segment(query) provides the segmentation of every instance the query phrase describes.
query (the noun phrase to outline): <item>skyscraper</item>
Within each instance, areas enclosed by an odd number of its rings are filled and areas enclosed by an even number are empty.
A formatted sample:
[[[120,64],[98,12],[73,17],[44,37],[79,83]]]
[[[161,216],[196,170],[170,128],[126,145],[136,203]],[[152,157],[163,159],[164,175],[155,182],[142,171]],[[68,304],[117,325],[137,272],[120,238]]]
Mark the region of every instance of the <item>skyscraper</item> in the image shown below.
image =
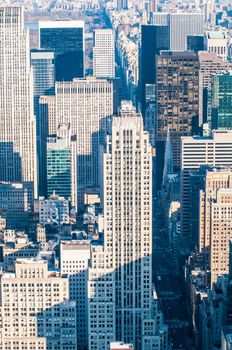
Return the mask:
[[[24,28],[24,21],[23,8],[19,7],[0,7],[0,69],[0,120],[1,124],[0,133],[0,180],[5,181],[33,181],[35,190],[34,194],[37,198],[37,176],[36,153],[36,128],[35,119],[33,113],[33,86],[32,71],[30,67],[29,37],[28,33]]]
[[[158,12],[153,14],[153,25],[164,25],[168,26],[169,30],[169,35],[170,51],[187,51],[187,35],[204,35],[204,13],[160,13]]]
[[[227,169],[224,168],[220,169],[213,169],[206,173],[204,188],[200,191],[199,212],[199,251],[205,255],[205,268],[210,271],[211,279],[211,285],[216,282],[219,275],[227,274],[229,271],[229,244],[232,237],[231,224],[232,226],[232,172],[231,167]]]
[[[128,8],[128,0],[117,0],[117,9],[118,11],[123,10],[127,10]]]
[[[232,63],[224,61],[221,57],[219,57],[213,52],[205,52],[203,51],[198,53],[199,57],[200,70],[199,75],[199,122],[200,126],[202,123],[207,121],[211,124],[211,112],[208,111],[209,107],[208,99],[209,91],[211,87],[211,80],[212,76],[220,74],[224,71],[231,70],[232,68]]]
[[[200,166],[204,165],[217,166],[232,166],[232,131],[218,132],[214,131],[211,137],[183,137],[181,144],[181,230],[182,240],[187,246],[191,245],[190,229],[189,225],[190,211],[190,173],[198,170]]]
[[[140,73],[139,81],[140,85],[141,97],[141,108],[142,112],[145,122],[145,129],[149,123],[146,119],[146,111],[149,104],[155,103],[155,89],[156,67],[156,60],[155,55],[159,54],[160,50],[169,50],[168,26],[162,25],[141,25],[141,43],[139,59]],[[153,91],[154,100],[153,101],[148,97],[151,95],[151,91]]]
[[[224,72],[218,75],[212,76],[211,87],[212,114],[211,117],[212,129],[232,129],[232,70],[229,72]]]
[[[74,208],[77,209],[77,140],[76,135],[71,134],[70,124],[63,123],[58,125],[57,132],[55,137],[48,138],[47,145],[47,160],[46,164],[47,180],[47,196],[52,195],[55,191],[57,195],[71,200],[71,203]]]
[[[89,273],[89,339],[90,349],[109,349],[109,341],[120,340],[127,343],[132,343],[136,349],[167,349],[166,329],[162,323],[158,326],[156,322],[157,312],[152,296],[152,164],[152,148],[149,142],[149,134],[143,130],[143,121],[141,116],[132,111],[121,116],[113,118],[112,135],[107,138],[106,150],[103,156],[104,181],[103,185],[104,201],[104,246],[93,248],[91,265]],[[101,314],[107,315],[102,325]],[[95,320],[95,314],[97,318],[97,328]]]
[[[84,77],[84,21],[70,20],[65,21],[59,20],[61,21],[39,21],[39,38],[40,48],[54,51],[56,55],[55,61],[56,69],[56,81],[71,81],[73,78]]]
[[[173,156],[173,162],[174,170],[177,171],[180,169],[181,141],[181,136],[193,135],[194,125],[198,125],[198,83],[199,67],[198,56],[193,51],[185,52],[181,52],[161,51],[160,55],[156,55],[156,137],[157,159],[157,186],[159,186],[163,172],[164,154],[164,150],[168,129],[169,131],[172,144]]]
[[[47,195],[50,196],[54,191],[57,195],[62,196],[67,199],[71,199],[71,150],[65,139],[53,138],[48,138],[47,147]]]
[[[34,96],[34,113],[36,117],[36,133],[37,145],[38,167],[38,185],[39,195],[44,195],[46,190],[43,181],[45,175],[42,170],[43,170],[42,162],[44,155],[43,153],[47,151],[43,147],[43,141],[47,136],[46,131],[44,127],[44,122],[40,119],[39,108],[39,102],[40,96],[50,95],[54,95],[55,89],[55,57],[53,51],[39,50],[31,50],[31,64],[33,68]]]
[[[48,118],[49,132],[56,135],[56,130],[55,126],[61,123],[67,123],[71,126],[71,135],[77,135],[77,181],[78,201],[79,209],[84,204],[84,194],[86,187],[94,187],[99,186],[99,150],[100,144],[104,142],[108,125],[113,114],[113,82],[109,80],[103,80],[92,78],[86,79],[76,79],[72,82],[62,83],[56,83],[54,100],[50,100],[51,96],[43,97],[43,110],[45,114],[45,119]],[[48,103],[46,106],[46,99]]]
[[[115,78],[115,51],[114,34],[112,29],[96,29],[94,32],[94,36],[93,59],[93,73],[94,77],[99,78]]]

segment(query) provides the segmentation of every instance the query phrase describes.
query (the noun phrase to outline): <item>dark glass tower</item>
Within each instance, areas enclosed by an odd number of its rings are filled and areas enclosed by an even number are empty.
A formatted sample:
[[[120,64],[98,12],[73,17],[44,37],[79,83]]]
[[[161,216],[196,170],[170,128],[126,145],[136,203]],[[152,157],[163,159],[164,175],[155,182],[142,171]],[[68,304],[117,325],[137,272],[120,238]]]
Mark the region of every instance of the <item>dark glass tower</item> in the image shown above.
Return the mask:
[[[141,37],[140,60],[140,95],[142,113],[144,118],[149,104],[153,102],[151,98],[152,95],[155,96],[155,91],[156,61],[155,56],[162,50],[169,49],[169,43],[168,26],[158,25],[143,25],[141,31]],[[145,121],[145,128],[146,126],[146,119]]]
[[[162,178],[164,163],[164,149],[168,131],[170,132],[173,154],[173,162],[174,172],[180,171],[181,139],[182,136],[189,136],[193,134],[198,124],[199,94],[199,62],[197,54],[192,51],[180,52],[162,51],[156,57],[156,105],[155,132],[157,161],[157,166],[156,170],[157,174],[157,188],[159,189]]]
[[[84,77],[84,21],[53,21],[39,22],[39,26],[40,48],[54,51],[56,55],[55,63],[56,69],[56,81],[71,81],[73,78]]]
[[[199,52],[197,51],[203,51],[204,49],[204,36],[202,35],[188,35],[187,38],[187,50],[193,51],[197,53]]]
[[[39,195],[44,195],[45,188],[43,182],[45,175],[42,170],[42,159],[46,150],[47,127],[41,117],[39,113],[39,102],[40,96],[54,95],[55,89],[55,71],[54,52],[45,50],[31,50],[31,64],[33,68],[33,72],[34,96],[34,113],[36,117],[36,137],[37,145],[38,173],[39,185],[38,187]]]

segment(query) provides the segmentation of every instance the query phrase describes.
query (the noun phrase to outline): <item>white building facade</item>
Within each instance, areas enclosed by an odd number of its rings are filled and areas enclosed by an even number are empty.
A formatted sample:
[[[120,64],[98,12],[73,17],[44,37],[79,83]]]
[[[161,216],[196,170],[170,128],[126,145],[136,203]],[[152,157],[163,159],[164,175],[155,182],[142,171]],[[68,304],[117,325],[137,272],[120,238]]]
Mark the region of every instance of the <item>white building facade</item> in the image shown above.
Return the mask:
[[[93,59],[93,73],[94,77],[99,78],[115,78],[115,51],[114,34],[112,29],[96,29],[94,32],[94,36]]]
[[[0,133],[0,160],[1,164],[0,175],[0,180],[5,181],[29,181],[34,182],[34,196],[37,197],[37,175],[36,152],[36,127],[34,114],[33,97],[33,76],[30,64],[29,33],[24,28],[24,13],[22,7],[0,7],[0,77],[0,120],[1,124]]]
[[[89,350],[109,349],[109,343],[116,340],[134,344],[135,349],[151,350],[155,345],[157,349],[167,349],[167,338],[166,329],[163,325],[157,326],[152,295],[152,161],[152,148],[149,142],[149,134],[143,130],[142,117],[133,112],[113,119],[112,137],[108,137],[106,151],[103,156],[104,178],[104,242],[103,246],[93,247],[91,253],[91,267],[89,277]],[[94,319],[98,318],[98,323],[94,325]]]
[[[15,273],[3,273],[0,280],[1,296],[1,322],[0,345],[0,349],[9,350],[13,349],[52,350],[58,349],[59,350],[76,350],[76,313],[75,302],[69,302],[69,296],[68,279],[60,277],[59,273],[48,271],[47,262],[34,259],[18,259],[15,265]]]
[[[70,299],[76,301],[77,321],[77,349],[80,350],[88,348],[88,300],[87,296],[88,280],[88,269],[90,257],[90,241],[86,240],[77,240],[73,241],[61,241],[60,252],[61,274],[68,276],[69,284],[69,291]]]

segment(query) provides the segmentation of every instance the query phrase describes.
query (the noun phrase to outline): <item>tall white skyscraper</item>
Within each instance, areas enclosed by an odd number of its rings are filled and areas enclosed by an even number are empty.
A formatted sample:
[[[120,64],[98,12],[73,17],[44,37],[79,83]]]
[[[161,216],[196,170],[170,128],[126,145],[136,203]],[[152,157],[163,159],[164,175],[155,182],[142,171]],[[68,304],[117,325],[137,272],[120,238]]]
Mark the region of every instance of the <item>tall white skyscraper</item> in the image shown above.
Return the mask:
[[[157,13],[159,12],[153,14],[153,24],[158,25],[167,25],[169,29],[169,43],[171,51],[187,51],[187,35],[204,35],[204,13]]]
[[[24,21],[23,8],[19,7],[0,7],[0,99],[0,161],[1,165],[0,170],[0,180],[5,181],[34,181],[35,197],[37,196],[36,142],[36,127],[33,106],[33,78],[32,71],[30,67],[29,32],[24,29]]]
[[[115,78],[115,51],[114,34],[112,29],[96,29],[94,32],[94,36],[93,59],[93,75],[98,78]]]
[[[94,247],[89,276],[89,345],[91,350],[109,349],[108,341],[120,341],[133,344],[136,350],[161,349],[166,349],[167,344],[166,329],[162,324],[159,329],[156,322],[157,312],[155,312],[152,296],[152,168],[152,148],[149,142],[149,134],[144,131],[142,117],[134,112],[113,118],[112,136],[108,137],[106,151],[103,156],[104,182],[103,186],[104,200],[104,247]],[[105,315],[104,322],[101,324],[101,312]],[[98,319],[98,324],[94,326],[95,315]],[[97,336],[99,328],[102,333]],[[162,341],[159,332],[162,332]]]

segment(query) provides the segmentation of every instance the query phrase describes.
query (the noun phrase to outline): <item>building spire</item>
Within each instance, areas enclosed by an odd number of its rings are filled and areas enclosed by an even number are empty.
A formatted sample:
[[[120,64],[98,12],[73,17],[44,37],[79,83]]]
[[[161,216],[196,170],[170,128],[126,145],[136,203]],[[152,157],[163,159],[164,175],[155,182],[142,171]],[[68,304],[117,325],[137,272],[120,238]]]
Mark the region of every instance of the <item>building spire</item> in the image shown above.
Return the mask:
[[[164,166],[163,175],[163,182],[164,182],[167,175],[173,173],[173,154],[172,150],[171,137],[169,129],[168,128],[167,134],[165,150]]]

